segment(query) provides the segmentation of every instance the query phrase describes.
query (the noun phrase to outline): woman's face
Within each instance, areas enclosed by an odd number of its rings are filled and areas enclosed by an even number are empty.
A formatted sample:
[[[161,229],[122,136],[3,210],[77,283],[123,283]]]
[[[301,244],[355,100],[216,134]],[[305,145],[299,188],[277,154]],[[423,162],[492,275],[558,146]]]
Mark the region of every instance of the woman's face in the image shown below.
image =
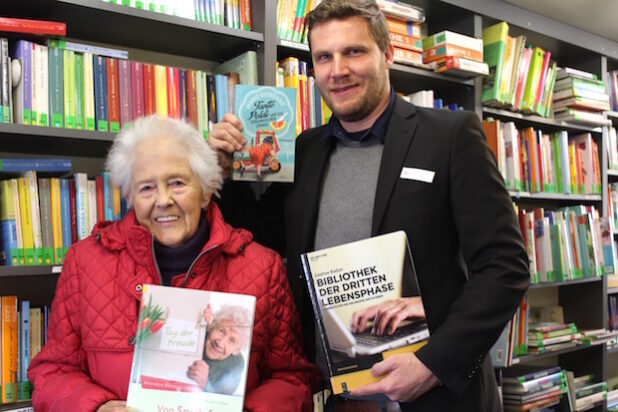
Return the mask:
[[[193,236],[198,229],[201,212],[208,204],[211,196],[204,194],[198,179],[192,172],[182,151],[175,147],[174,141],[162,135],[140,142],[136,149],[136,156],[132,172],[131,192],[133,205],[138,222],[152,232],[157,241],[168,247],[176,247],[181,245]]]
[[[212,360],[221,360],[226,358],[231,355],[235,355],[240,352],[242,344],[242,333],[232,320],[223,320],[222,322],[209,328],[204,350],[206,357]]]

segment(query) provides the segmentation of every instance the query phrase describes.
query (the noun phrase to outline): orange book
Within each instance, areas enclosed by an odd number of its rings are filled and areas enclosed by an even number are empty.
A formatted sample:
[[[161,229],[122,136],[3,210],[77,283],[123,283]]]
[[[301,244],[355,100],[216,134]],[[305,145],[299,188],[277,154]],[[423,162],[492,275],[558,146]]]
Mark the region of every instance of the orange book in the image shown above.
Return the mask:
[[[240,28],[244,30],[251,31],[252,29],[251,6],[251,0],[240,0],[239,3],[240,25]]]
[[[154,76],[154,65],[144,63],[143,68],[144,94],[144,112],[146,116],[151,115],[156,113],[155,95]]]
[[[476,61],[483,62],[483,52],[481,51],[446,43],[423,51],[423,63],[428,63],[447,56],[453,56],[465,58]]]
[[[411,36],[398,33],[389,32],[389,37],[393,46],[414,51],[421,52],[423,51],[422,41],[419,39]]]
[[[536,132],[533,127],[529,127],[522,130],[522,136],[525,142],[527,142],[529,166],[530,180],[530,192],[540,192],[540,185],[538,165],[538,152],[537,143]]]
[[[167,96],[168,114],[170,118],[180,119],[180,94],[179,73],[178,68],[172,67],[166,67],[167,83]]]
[[[99,175],[95,177],[96,197],[97,222],[101,222],[101,221],[105,220],[104,190],[103,183],[103,176]]]
[[[413,51],[412,50],[404,49],[398,47],[394,47],[394,61],[405,64],[422,64],[422,53]]]
[[[189,123],[193,125],[196,129],[198,126],[197,96],[196,81],[196,72],[193,70],[186,70],[187,94],[187,115]]]
[[[493,153],[497,162],[499,158],[498,149],[499,134],[501,131],[501,122],[497,120],[495,121],[482,121],[482,127],[485,134],[487,143],[489,147]]]
[[[401,34],[411,36],[417,39],[421,40],[421,27],[419,23],[408,21],[391,16],[385,16],[385,17],[389,32]]]
[[[107,80],[108,104],[108,110],[109,128],[110,132],[115,133],[120,130],[120,111],[119,94],[118,71],[118,60],[115,58],[109,57],[106,58]]]
[[[1,296],[0,302],[1,308],[0,307],[1,318],[0,322],[1,344],[0,353],[1,351],[1,385],[2,389],[1,398],[1,403],[13,402],[17,400],[17,393],[16,389],[18,366],[18,336],[17,313],[17,296]]]

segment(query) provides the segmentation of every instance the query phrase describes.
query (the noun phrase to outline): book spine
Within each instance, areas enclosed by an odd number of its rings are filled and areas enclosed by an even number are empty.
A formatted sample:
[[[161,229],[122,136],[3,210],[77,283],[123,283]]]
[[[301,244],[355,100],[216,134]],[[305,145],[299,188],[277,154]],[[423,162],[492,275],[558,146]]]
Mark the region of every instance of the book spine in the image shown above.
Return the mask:
[[[35,265],[43,265],[43,249],[40,210],[38,187],[36,172],[32,171],[28,171],[25,175],[27,181],[28,187],[30,206],[33,238]]]
[[[30,358],[30,302],[27,300],[22,300],[20,307],[20,348],[19,352],[20,360],[20,368],[21,382],[27,381],[27,374]]]
[[[187,106],[187,116],[189,123],[193,125],[196,129],[200,130],[198,127],[198,107],[196,83],[196,71],[192,70],[186,70],[186,84]],[[204,100],[202,104],[206,101]]]
[[[103,172],[102,176],[103,182],[103,196],[104,200],[103,209],[103,218],[108,221],[112,221],[114,217],[113,212],[113,189],[109,172]]]
[[[423,63],[429,63],[442,57],[451,56],[456,56],[480,62],[483,62],[483,52],[450,44],[443,44],[430,49],[423,50]]]
[[[69,184],[69,180],[65,178],[60,178],[60,205],[62,228],[62,261],[64,261],[64,257],[72,243],[72,238],[71,209],[72,209],[71,205]]]
[[[418,52],[423,52],[423,44],[420,40],[410,36],[397,33],[389,32],[389,37],[392,45],[396,47],[407,49]]]
[[[168,88],[167,84],[166,67],[161,65],[154,65],[154,87],[155,103],[156,113],[161,116],[167,117],[169,112],[168,105],[168,99],[167,92]]]
[[[52,233],[53,255],[53,263],[60,266],[63,262],[63,241],[62,234],[63,230],[62,225],[61,195],[60,182],[59,178],[54,177],[50,179],[50,190],[51,212]]]
[[[0,121],[4,123],[10,123],[12,117],[11,115],[10,98],[13,85],[9,84],[10,72],[10,64],[8,38],[1,38],[0,43],[1,87],[0,95],[1,111]]]
[[[119,95],[120,107],[120,126],[121,128],[126,124],[133,120],[133,110],[132,95],[131,68],[130,63],[126,60],[119,60],[118,63]]]
[[[95,177],[96,204],[96,222],[100,222],[105,220],[105,201],[103,176],[99,175]]]
[[[15,214],[15,201],[13,193],[12,184],[11,180],[2,180],[0,183],[0,223],[1,227],[0,232],[0,241],[1,239],[0,251],[5,253],[5,264],[13,266],[20,264],[19,259],[19,247],[17,239],[17,229]]]
[[[74,51],[64,50],[63,56],[63,70],[64,74],[63,78],[64,90],[64,119],[65,127],[71,129],[75,129],[75,56]]]
[[[54,265],[53,240],[53,234],[51,210],[51,199],[50,178],[38,178],[38,183],[40,206],[40,217],[42,241],[42,257],[44,265]]]
[[[447,44],[453,45],[472,50],[475,50],[482,53],[483,49],[483,40],[449,31],[443,31],[423,38],[422,43],[424,49],[428,49]]]
[[[80,241],[84,239],[88,236],[89,222],[88,191],[88,184],[87,175],[84,173],[77,173],[74,175],[75,187],[75,198],[77,225],[77,236]]]
[[[31,108],[31,125],[37,125],[38,117],[38,105],[37,101],[39,97],[38,80],[37,72],[38,60],[38,52],[37,44],[33,43],[30,43],[30,56],[31,60],[30,69],[30,82],[31,90],[30,88]]]
[[[13,402],[17,400],[17,389],[16,387],[18,370],[17,366],[18,362],[18,336],[17,313],[17,297],[12,295],[8,295],[0,297],[0,310],[1,314],[0,325],[1,345],[0,349],[1,381],[1,399],[2,403]]]
[[[417,39],[421,39],[421,27],[419,23],[414,22],[397,18],[390,16],[385,16],[386,22],[390,33],[396,33],[411,36]]]
[[[60,48],[50,47],[48,51],[49,89],[49,102],[50,126],[60,128],[64,127],[64,80],[63,57],[63,52]]]
[[[79,130],[85,130],[85,104],[84,81],[84,58],[82,54],[76,53],[75,56],[75,63],[74,67],[75,73],[74,77],[75,81],[75,128]]]
[[[128,59],[128,51],[85,44],[65,41],[60,40],[50,39],[47,46],[51,46],[80,53],[89,53],[95,55],[120,59]]]
[[[118,59],[109,57],[106,60],[107,78],[107,87],[109,131],[116,134],[120,129],[120,117],[118,71]]]
[[[240,9],[240,27],[242,30],[251,31],[252,29],[251,5],[251,0],[241,0],[239,5]]]
[[[144,63],[143,69],[144,87],[144,111],[146,116],[156,113],[156,101],[155,88],[154,69],[154,65]]]
[[[20,80],[14,89],[13,93],[14,109],[16,122],[20,124],[31,125],[31,119],[32,110],[31,101],[31,47],[30,42],[23,40],[17,40],[14,47],[13,59],[20,62],[21,72]]]
[[[95,56],[93,68],[94,74],[95,113],[96,127],[98,131],[105,132],[109,132],[108,113],[107,90],[107,69],[106,58],[101,56]]]
[[[138,62],[130,62],[131,79],[132,103],[132,119],[135,119],[144,116],[145,113],[144,108],[144,87],[143,68],[143,64]]]
[[[15,179],[10,179],[11,186],[13,199],[13,206],[14,212],[16,233],[18,252],[18,264],[22,266],[26,264],[25,257],[23,230],[21,212],[21,206],[19,194],[19,190],[18,179],[14,178]]]
[[[97,197],[96,180],[87,180],[86,184],[88,201],[87,199],[87,236],[90,234],[97,221],[97,207],[98,209],[97,201]]]
[[[394,51],[394,61],[406,64],[422,64],[422,53],[400,48],[395,46]]]
[[[14,18],[0,17],[0,31],[7,32],[13,32],[34,34],[47,35],[66,36],[66,24],[62,22],[38,20]]]
[[[94,64],[93,55],[90,53],[83,53],[83,91],[84,99],[83,97],[84,105],[84,126],[85,130],[92,131],[96,130],[95,100],[94,81]]]
[[[186,69],[178,69],[178,78],[179,84],[178,88],[179,92],[179,102],[178,100],[179,107],[179,111],[180,119],[185,121],[188,119],[187,98],[187,88]]]

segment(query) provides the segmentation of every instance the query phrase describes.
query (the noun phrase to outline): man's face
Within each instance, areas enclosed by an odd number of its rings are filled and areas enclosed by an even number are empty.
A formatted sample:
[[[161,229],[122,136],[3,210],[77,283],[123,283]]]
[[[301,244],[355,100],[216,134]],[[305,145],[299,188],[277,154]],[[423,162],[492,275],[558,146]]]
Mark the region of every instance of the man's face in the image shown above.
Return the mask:
[[[352,123],[362,121],[369,117],[377,117],[388,104],[390,88],[388,70],[393,60],[393,51],[391,46],[385,51],[381,51],[371,35],[367,21],[361,17],[356,16],[340,20],[330,20],[313,28],[310,34],[313,64],[316,82],[323,98],[337,118],[343,123]]]
[[[231,355],[236,355],[240,352],[242,344],[242,337],[241,332],[237,326],[230,320],[223,320],[220,324],[216,325],[209,329],[204,349],[206,357],[212,360],[221,360],[226,358]]]

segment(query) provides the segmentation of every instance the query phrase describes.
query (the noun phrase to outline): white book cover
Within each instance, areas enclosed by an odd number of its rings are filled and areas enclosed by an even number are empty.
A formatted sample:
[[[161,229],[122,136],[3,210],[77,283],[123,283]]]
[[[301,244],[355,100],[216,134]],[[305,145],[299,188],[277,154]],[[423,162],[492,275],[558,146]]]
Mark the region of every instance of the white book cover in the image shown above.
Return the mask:
[[[37,98],[36,100],[38,117],[37,121],[37,125],[42,126],[49,126],[49,90],[48,83],[49,85],[48,66],[48,50],[47,46],[36,44],[38,61],[36,66],[37,70]]]
[[[85,130],[94,131],[95,129],[95,114],[94,91],[93,57],[92,53],[86,52],[83,55],[83,74],[84,88],[83,86],[84,94],[84,126]]]
[[[78,239],[81,240],[86,238],[89,234],[88,228],[89,222],[88,192],[87,173],[76,173],[74,177],[76,185],[76,205],[77,225]]]
[[[93,228],[97,221],[97,209],[96,188],[96,184],[95,180],[87,180],[88,200],[88,234],[90,234]]]
[[[135,348],[126,406],[140,412],[181,411],[225,412],[242,411],[247,376],[256,298],[246,295],[151,285],[144,285],[141,307],[138,320]]]

